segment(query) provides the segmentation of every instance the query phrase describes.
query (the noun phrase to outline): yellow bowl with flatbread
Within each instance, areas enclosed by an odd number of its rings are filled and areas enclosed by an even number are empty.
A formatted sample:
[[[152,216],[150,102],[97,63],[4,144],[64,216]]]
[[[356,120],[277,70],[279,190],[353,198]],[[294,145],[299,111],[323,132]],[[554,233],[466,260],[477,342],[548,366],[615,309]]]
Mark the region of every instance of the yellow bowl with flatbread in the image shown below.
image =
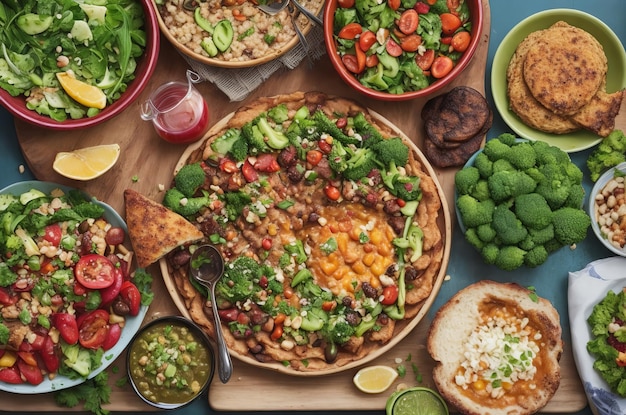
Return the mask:
[[[524,61],[528,54],[523,42],[537,42],[533,37],[541,37],[540,33],[550,28],[558,22],[564,22],[570,26],[582,30],[594,38],[585,40],[591,47],[578,49],[586,53],[600,44],[606,58],[606,75],[596,78],[595,88],[599,85],[597,103],[607,115],[607,119],[602,126],[602,135],[611,127],[611,120],[619,111],[623,93],[619,94],[626,86],[626,54],[620,40],[608,26],[596,17],[581,11],[570,9],[553,9],[537,13],[521,21],[505,36],[495,52],[491,76],[491,88],[496,108],[508,126],[521,137],[533,140],[541,140],[558,147],[567,152],[575,152],[589,148],[599,143],[603,137],[598,132],[599,126],[593,126],[586,115],[584,106],[577,113],[563,114],[554,114],[552,110],[547,111],[542,103],[538,103],[522,80],[524,70],[531,64]],[[518,73],[513,77],[510,66],[515,65],[515,59],[519,59]],[[519,47],[527,53],[515,54]],[[516,107],[515,102],[517,98],[522,103]],[[511,85],[520,86],[511,92]],[[587,127],[580,127],[581,122]],[[524,109],[517,108],[523,105]],[[546,55],[546,60],[551,58]]]
[[[445,277],[451,241],[451,224],[444,194],[429,163],[410,139],[384,118],[353,101],[316,92],[299,92],[255,100],[216,124],[201,141],[188,148],[179,160],[173,184],[164,197],[164,205],[188,218],[205,236],[203,241],[183,245],[160,261],[164,280],[179,310],[213,335],[215,329],[206,293],[189,279],[190,267],[200,266],[189,259],[199,243],[214,243],[225,259],[225,273],[216,287],[221,328],[232,355],[249,364],[293,375],[323,375],[351,369],[381,356],[413,330],[431,306]],[[192,188],[188,187],[196,173],[200,178]]]

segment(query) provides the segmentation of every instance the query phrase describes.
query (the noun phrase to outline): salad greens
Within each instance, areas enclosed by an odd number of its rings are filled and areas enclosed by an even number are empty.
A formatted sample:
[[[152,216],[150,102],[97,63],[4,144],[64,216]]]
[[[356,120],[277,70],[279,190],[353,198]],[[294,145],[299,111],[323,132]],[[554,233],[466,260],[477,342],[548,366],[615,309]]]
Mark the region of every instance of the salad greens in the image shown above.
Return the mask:
[[[77,79],[103,90],[109,104],[117,100],[126,89],[129,82],[134,78],[137,65],[136,59],[141,56],[145,48],[147,38],[144,29],[144,13],[141,4],[134,0],[28,0],[24,1],[2,0],[0,4],[0,87],[13,96],[24,95],[29,109],[58,121],[96,115],[100,110],[86,107],[70,98],[60,86],[55,73],[72,71]]]
[[[587,345],[587,349],[596,359],[593,366],[608,384],[613,392],[617,393],[622,397],[626,397],[626,294],[623,290],[618,293],[609,291],[604,299],[595,306],[592,313],[587,320],[594,338]]]

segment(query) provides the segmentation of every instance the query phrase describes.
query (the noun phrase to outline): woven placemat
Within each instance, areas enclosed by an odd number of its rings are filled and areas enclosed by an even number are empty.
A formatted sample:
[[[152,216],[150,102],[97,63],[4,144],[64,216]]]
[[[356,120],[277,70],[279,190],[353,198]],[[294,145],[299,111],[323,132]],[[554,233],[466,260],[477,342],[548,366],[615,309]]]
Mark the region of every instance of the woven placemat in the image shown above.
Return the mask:
[[[306,36],[308,48],[301,43],[297,43],[289,52],[274,60],[264,64],[248,68],[237,69],[223,68],[206,65],[183,55],[189,65],[201,78],[214,84],[229,97],[230,101],[240,101],[244,99],[275,72],[281,70],[291,70],[298,66],[306,58],[310,66],[326,53],[323,36],[323,29],[315,25]]]

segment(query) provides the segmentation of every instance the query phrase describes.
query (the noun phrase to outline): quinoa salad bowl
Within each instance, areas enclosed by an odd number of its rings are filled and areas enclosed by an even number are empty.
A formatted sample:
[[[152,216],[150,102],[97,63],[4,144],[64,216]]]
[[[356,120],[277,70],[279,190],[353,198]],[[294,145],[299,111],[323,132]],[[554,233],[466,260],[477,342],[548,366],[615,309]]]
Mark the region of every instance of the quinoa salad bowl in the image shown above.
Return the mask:
[[[268,0],[155,0],[160,29],[166,38],[183,54],[201,63],[212,66],[231,68],[244,68],[266,63],[283,55],[293,48],[299,41],[294,26],[294,21],[298,24],[301,31],[306,34],[312,29],[312,23],[301,12],[292,20],[289,10],[285,8],[273,16],[266,14],[256,6]],[[323,7],[324,0],[300,0],[301,5],[317,15]]]

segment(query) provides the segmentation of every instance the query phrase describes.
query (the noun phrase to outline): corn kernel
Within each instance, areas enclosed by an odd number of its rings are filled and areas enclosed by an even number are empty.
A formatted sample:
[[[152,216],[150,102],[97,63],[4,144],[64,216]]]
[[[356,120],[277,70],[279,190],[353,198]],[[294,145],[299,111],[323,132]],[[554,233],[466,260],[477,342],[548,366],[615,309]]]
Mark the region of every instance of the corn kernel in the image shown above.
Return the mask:
[[[328,261],[321,261],[320,263],[320,267],[325,274],[330,276],[331,275],[337,270],[338,266],[339,265],[335,262],[326,260]]]
[[[386,267],[385,263],[381,260],[378,261],[371,265],[370,269],[371,271],[374,276],[378,276],[382,275],[386,271]]]
[[[272,224],[274,223],[270,224],[269,223],[268,230],[268,235],[273,236],[277,235],[277,228],[276,224]]]
[[[375,262],[376,256],[376,255],[372,253],[368,253],[363,256],[362,261],[365,266],[370,267]]]
[[[485,389],[486,387],[486,383],[484,380],[480,379],[472,383],[472,385],[473,389],[477,391],[481,391]]]
[[[366,268],[363,262],[358,262],[358,261],[353,264],[352,265],[352,269],[357,275],[361,275],[365,274],[366,270]]]
[[[383,240],[383,236],[380,230],[376,229],[373,229],[370,233],[369,238],[370,236],[370,241],[375,245],[379,245],[381,244]]]

